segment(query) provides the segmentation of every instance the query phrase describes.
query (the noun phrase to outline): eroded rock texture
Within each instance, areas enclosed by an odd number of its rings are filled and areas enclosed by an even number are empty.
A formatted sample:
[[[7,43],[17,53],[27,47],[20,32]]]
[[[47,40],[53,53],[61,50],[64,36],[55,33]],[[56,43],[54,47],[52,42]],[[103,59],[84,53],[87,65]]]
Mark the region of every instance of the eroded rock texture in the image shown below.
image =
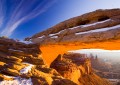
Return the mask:
[[[70,19],[62,22],[42,32],[36,34],[30,38],[26,38],[26,40],[28,40],[32,41],[36,43],[48,44],[63,43],[70,43],[83,42],[87,42],[104,41],[109,40],[120,39],[120,9],[111,9],[107,10],[108,9],[104,10],[98,10],[76,17]]]
[[[71,53],[67,53],[63,55],[59,55],[52,63],[50,67],[55,69],[65,78],[69,79],[79,85],[110,85],[110,83],[106,80],[99,77],[95,74],[94,73],[92,70],[91,63],[89,58],[85,57],[85,55],[81,54]]]
[[[16,41],[12,39],[0,38],[0,85],[33,85],[68,85],[77,85],[74,82],[68,79],[63,78],[55,69],[49,68],[47,67],[42,58],[40,48],[39,50],[39,45],[33,43]]]

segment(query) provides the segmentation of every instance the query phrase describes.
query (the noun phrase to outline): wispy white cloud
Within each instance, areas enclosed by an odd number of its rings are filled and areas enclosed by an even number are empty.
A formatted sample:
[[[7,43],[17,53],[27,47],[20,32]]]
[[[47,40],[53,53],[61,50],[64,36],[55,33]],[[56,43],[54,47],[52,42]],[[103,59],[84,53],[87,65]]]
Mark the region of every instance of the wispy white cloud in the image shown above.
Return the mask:
[[[6,0],[0,0],[0,29],[2,26],[4,21],[6,8],[4,7],[5,1]]]
[[[19,20],[11,25],[11,24],[6,26],[6,28],[0,33],[5,36],[10,36],[13,32],[23,21],[21,18],[20,20]]]
[[[6,24],[4,29],[0,32],[1,35],[10,36],[18,26],[27,21],[36,17],[44,12],[56,2],[56,0],[48,0],[50,1],[46,0],[42,0],[44,1],[40,3],[40,1],[38,5],[37,2],[38,1],[40,0],[32,0],[30,3],[30,0],[15,0],[16,2],[14,5],[13,10],[12,8],[11,13],[9,19]],[[32,7],[33,7],[34,7],[33,9]],[[31,11],[31,7],[32,9]],[[3,0],[0,0],[1,1]],[[1,16],[2,18],[2,15]]]

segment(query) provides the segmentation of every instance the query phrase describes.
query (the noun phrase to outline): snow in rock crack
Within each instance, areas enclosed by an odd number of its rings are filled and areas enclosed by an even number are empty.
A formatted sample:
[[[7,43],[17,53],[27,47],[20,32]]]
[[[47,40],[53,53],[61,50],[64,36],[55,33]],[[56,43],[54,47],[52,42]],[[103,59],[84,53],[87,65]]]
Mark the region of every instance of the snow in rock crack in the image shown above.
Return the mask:
[[[30,70],[31,72],[31,70],[34,65],[27,63],[24,64],[28,64],[28,66],[20,70],[21,75],[22,74],[25,74],[29,72]]]

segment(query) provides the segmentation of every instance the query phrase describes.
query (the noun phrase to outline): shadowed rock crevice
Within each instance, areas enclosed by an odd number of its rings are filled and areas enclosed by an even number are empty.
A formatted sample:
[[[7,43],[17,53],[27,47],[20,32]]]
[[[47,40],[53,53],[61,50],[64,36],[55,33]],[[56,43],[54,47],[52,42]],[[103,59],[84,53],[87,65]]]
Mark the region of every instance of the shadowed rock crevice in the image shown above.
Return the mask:
[[[98,19],[98,21],[103,21],[106,20],[111,18],[107,16],[100,16]]]

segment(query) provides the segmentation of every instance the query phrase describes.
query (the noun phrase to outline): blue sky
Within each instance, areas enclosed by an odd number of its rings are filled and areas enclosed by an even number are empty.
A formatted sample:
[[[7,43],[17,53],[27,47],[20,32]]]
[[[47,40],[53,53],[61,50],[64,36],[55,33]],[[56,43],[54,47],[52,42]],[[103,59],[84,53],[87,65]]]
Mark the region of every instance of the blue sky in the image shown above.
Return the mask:
[[[56,24],[60,22],[76,16],[78,16],[85,13],[93,11],[97,9],[105,9],[120,8],[120,0],[0,0],[0,36],[4,36],[3,35],[7,36],[11,38],[24,39],[25,37],[29,37],[50,27],[55,25]]]

